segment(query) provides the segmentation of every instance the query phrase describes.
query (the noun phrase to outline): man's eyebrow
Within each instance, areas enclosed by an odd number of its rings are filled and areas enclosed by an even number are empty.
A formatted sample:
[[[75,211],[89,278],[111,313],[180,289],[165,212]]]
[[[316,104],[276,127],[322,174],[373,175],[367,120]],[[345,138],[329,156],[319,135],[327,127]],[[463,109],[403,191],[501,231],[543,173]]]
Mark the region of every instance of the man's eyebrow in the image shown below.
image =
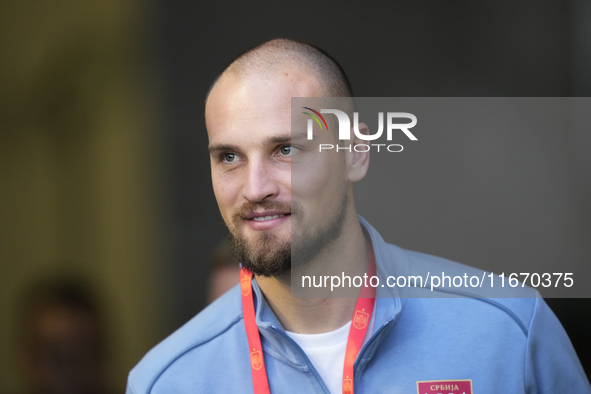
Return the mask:
[[[271,145],[281,143],[289,143],[293,140],[299,140],[304,139],[306,138],[306,134],[307,133],[304,132],[300,133],[292,133],[285,135],[270,137],[265,140],[264,144],[267,145]]]
[[[307,137],[307,133],[303,132],[295,132],[291,134],[291,139],[293,140],[297,140],[306,139]]]
[[[208,147],[208,150],[210,154],[215,153],[213,152],[228,151],[238,151],[239,149],[238,147],[234,145],[224,144],[218,144],[216,145],[212,145]]]
[[[284,143],[290,143],[294,139],[300,139],[305,138],[305,132],[300,134],[296,134],[292,136],[291,134],[274,136],[270,136],[263,141],[263,145],[266,146]],[[212,145],[207,148],[210,154],[215,152],[226,151],[238,151],[240,150],[238,146],[230,144],[219,144],[215,145]]]
[[[265,139],[263,143],[265,146],[278,144],[283,143],[287,143],[291,142],[292,136],[288,134],[289,135],[272,136]]]

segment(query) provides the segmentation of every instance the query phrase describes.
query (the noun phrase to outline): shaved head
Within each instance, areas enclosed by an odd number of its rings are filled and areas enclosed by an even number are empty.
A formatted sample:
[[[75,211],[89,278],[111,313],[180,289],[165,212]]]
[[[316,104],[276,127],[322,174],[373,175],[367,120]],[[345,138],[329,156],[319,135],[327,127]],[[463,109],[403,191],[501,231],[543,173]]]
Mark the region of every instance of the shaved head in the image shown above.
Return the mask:
[[[261,44],[247,51],[235,59],[224,71],[221,75],[230,75],[240,79],[251,76],[266,75],[280,71],[286,66],[296,67],[311,73],[320,84],[323,91],[323,95],[327,97],[353,97],[352,90],[346,74],[338,63],[322,50],[312,45],[288,39],[275,39]]]
[[[353,190],[349,183],[351,161],[342,151],[333,154],[319,155],[304,136],[292,134],[292,97],[327,98],[342,97],[347,102],[353,102],[347,78],[338,64],[327,55],[313,46],[289,40],[273,40],[260,45],[241,55],[225,69],[210,90],[205,109],[205,118],[208,135],[213,189],[223,218],[231,233],[237,259],[257,276],[283,277],[291,270],[293,256],[302,265],[310,262],[340,237],[346,219],[355,220],[353,204],[349,204]],[[334,142],[338,127],[334,127],[332,133],[321,133],[316,141]],[[292,169],[297,176],[292,179]]]

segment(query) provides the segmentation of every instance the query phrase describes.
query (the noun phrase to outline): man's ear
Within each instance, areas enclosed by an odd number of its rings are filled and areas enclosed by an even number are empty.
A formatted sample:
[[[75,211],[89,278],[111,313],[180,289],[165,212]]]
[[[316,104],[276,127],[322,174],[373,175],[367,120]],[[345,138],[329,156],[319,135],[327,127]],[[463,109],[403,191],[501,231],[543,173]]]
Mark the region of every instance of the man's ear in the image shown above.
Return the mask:
[[[353,137],[351,141],[351,153],[347,152],[349,158],[348,169],[348,179],[352,182],[356,182],[364,178],[368,170],[369,164],[370,154],[368,141],[362,140],[354,133],[353,129],[351,129],[351,134]],[[364,123],[359,123],[358,127],[361,134],[368,135],[369,131],[368,126]],[[355,150],[356,145],[361,145],[356,148]]]

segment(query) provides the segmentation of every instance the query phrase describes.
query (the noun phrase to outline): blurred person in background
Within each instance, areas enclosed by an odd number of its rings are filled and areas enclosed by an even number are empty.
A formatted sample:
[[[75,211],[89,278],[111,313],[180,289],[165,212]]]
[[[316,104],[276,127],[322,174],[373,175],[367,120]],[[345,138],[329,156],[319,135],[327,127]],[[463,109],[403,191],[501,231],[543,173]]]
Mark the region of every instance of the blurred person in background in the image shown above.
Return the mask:
[[[210,304],[233,287],[239,283],[240,268],[239,264],[232,254],[232,248],[230,239],[226,237],[219,242],[214,251],[213,256],[209,282],[209,286],[207,296],[207,303]]]
[[[23,379],[32,394],[102,394],[107,392],[106,386],[104,324],[103,316],[94,297],[83,284],[73,281],[63,280],[42,284],[34,287],[26,294],[21,311],[22,315],[19,350],[19,358]]]

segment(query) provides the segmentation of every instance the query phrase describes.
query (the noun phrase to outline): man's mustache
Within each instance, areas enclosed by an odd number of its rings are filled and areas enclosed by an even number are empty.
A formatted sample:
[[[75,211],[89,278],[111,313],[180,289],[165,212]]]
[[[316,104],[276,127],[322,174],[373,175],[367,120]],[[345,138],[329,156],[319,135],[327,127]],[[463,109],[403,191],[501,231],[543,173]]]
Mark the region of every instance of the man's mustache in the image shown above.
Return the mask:
[[[292,203],[288,201],[284,202],[280,201],[263,201],[258,203],[248,202],[244,203],[238,210],[233,213],[232,219],[233,223],[237,223],[248,215],[254,212],[269,211],[276,211],[288,213],[293,214],[292,209]]]

